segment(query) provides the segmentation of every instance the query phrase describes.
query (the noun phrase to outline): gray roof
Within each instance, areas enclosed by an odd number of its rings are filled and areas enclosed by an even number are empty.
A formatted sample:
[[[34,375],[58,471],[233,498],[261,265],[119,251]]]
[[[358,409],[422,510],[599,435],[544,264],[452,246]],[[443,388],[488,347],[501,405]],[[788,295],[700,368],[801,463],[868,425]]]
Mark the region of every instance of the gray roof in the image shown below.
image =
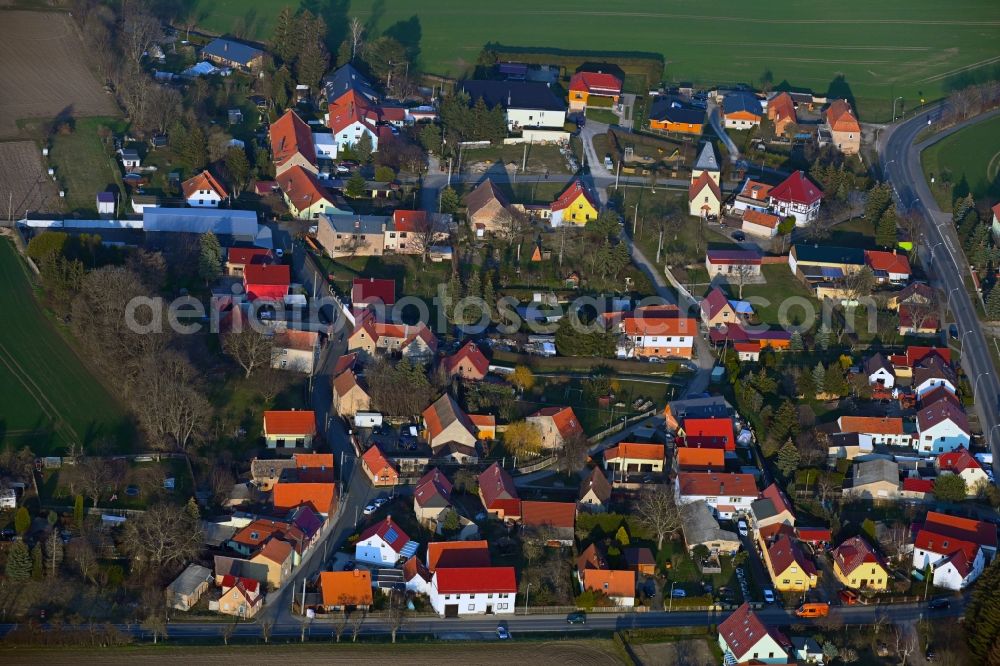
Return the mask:
[[[648,117],[654,120],[693,124],[704,124],[707,110],[691,106],[686,100],[679,97],[667,95],[655,98],[650,108]]]
[[[864,249],[859,248],[853,248],[813,244],[797,244],[792,247],[798,263],[829,263],[849,265],[865,265]]]
[[[779,513],[772,500],[767,498],[761,498],[751,503],[751,510],[755,517],[759,520],[775,516]]]
[[[237,526],[229,525],[224,525],[209,521],[201,521],[201,525],[204,536],[204,542],[208,545],[214,547],[218,547],[230,540],[235,535],[238,530]]]
[[[726,114],[744,111],[751,113],[758,116],[762,116],[762,109],[760,101],[757,97],[750,93],[746,92],[735,92],[725,95],[723,102],[723,109]]]
[[[392,218],[385,216],[361,215],[322,215],[319,222],[329,224],[338,233],[348,233],[379,234],[389,227]]]
[[[566,102],[556,95],[546,83],[529,81],[495,81],[469,80],[460,82],[458,88],[465,91],[469,96],[473,105],[480,97],[491,108],[498,105],[505,109],[531,109],[561,111],[566,109]]]
[[[897,462],[885,459],[876,459],[874,460],[858,463],[854,465],[853,487],[857,487],[873,483],[886,482],[899,486],[899,466]]]
[[[373,100],[378,99],[378,94],[367,77],[352,65],[348,63],[324,77],[321,83],[326,98],[332,102],[352,89],[363,96]]]
[[[203,233],[211,231],[217,235],[228,235],[240,240],[254,240],[258,234],[257,212],[253,211],[227,209],[177,208],[151,207],[143,211],[144,230],[148,232]]]
[[[685,418],[705,418],[731,416],[733,412],[733,408],[723,396],[710,396],[706,397],[671,401],[668,405],[674,418],[681,420]]]
[[[719,165],[714,148],[711,142],[705,141],[692,170],[711,171],[720,171]]]
[[[190,564],[174,581],[169,584],[168,589],[171,592],[178,595],[186,595],[193,594],[199,586],[209,581],[213,578],[212,572],[206,567],[196,564]]]
[[[235,41],[221,38],[217,38],[203,48],[203,54],[217,57],[247,65],[255,58],[263,54],[263,50]]]
[[[713,514],[712,510],[705,501],[700,500],[683,505],[681,509],[683,519],[682,525],[685,541],[690,548],[700,544],[716,541],[739,541],[736,533],[722,529]]]

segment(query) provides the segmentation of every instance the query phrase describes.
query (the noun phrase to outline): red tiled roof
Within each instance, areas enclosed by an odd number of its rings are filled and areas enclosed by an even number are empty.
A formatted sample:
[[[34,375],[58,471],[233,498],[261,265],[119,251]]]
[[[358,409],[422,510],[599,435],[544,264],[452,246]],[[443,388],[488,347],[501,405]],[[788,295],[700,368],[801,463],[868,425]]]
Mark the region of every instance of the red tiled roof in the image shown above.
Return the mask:
[[[244,267],[244,283],[247,285],[260,285],[287,286],[290,284],[290,267],[284,264],[274,265],[261,265],[251,264]]]
[[[664,444],[648,443],[621,442],[615,446],[610,447],[604,451],[604,460],[607,461],[618,459],[634,459],[639,460],[662,461],[665,455],[665,449]]]
[[[689,201],[695,199],[706,186],[710,189],[717,200],[721,201],[721,192],[718,185],[707,171],[703,171],[689,186]]]
[[[305,210],[318,203],[322,202],[333,203],[331,198],[325,187],[321,184],[316,176],[311,172],[298,165],[289,168],[277,176],[277,181],[282,192],[295,208],[299,210]]]
[[[687,470],[722,469],[725,464],[725,451],[720,448],[705,448],[677,447],[676,452],[677,464],[680,469]]]
[[[328,125],[335,134],[357,122],[362,123],[369,131],[376,133],[376,124],[379,116],[378,109],[372,106],[366,98],[353,90],[349,90],[328,105]]]
[[[799,539],[804,542],[829,542],[832,538],[832,534],[831,529],[821,528],[796,527],[795,532]]]
[[[943,348],[920,346],[908,346],[906,350],[906,362],[911,368],[925,358],[932,355],[940,357],[945,363],[950,364],[951,360],[951,350],[947,348]]]
[[[768,550],[768,555],[775,574],[781,574],[794,565],[800,567],[807,575],[815,575],[816,571],[815,565],[805,556],[798,544],[786,535],[781,535]]]
[[[290,349],[302,351],[313,351],[317,346],[319,342],[319,333],[311,331],[305,331],[290,329],[285,329],[275,333],[273,337],[273,346],[277,349]]]
[[[742,217],[743,221],[771,229],[777,228],[780,223],[780,219],[776,216],[771,214],[762,212],[752,208],[747,208],[744,212]]]
[[[332,472],[334,468],[334,454],[306,453],[297,453],[293,456],[295,463],[296,469],[300,471],[309,470],[324,470],[330,472],[332,477]]]
[[[280,167],[298,152],[311,164],[315,165],[317,161],[311,128],[290,108],[283,116],[271,124],[269,132],[273,159],[276,166]]]
[[[910,264],[905,254],[894,252],[870,250],[866,250],[865,253],[866,262],[871,269],[877,271],[883,271],[894,274],[898,274],[911,275],[911,270]]]
[[[424,410],[422,416],[427,428],[429,440],[434,440],[448,427],[457,420],[467,432],[476,437],[476,429],[467,416],[451,395],[446,393]]]
[[[959,474],[967,469],[982,469],[981,465],[969,452],[964,446],[960,446],[959,448],[953,451],[939,455],[936,462],[940,470],[946,470]]]
[[[551,418],[555,427],[564,440],[584,432],[579,420],[571,407],[548,407],[537,410],[528,418],[546,417]]]
[[[822,190],[808,179],[800,169],[794,172],[780,184],[771,190],[769,196],[779,201],[788,201],[806,205],[810,205],[822,199],[823,195]]]
[[[750,607],[749,603],[745,603],[718,625],[718,633],[738,661],[742,661],[748,654],[764,637],[769,636],[776,642],[787,649],[788,641],[779,631],[764,624],[759,617]]]
[[[920,409],[917,414],[917,421],[918,431],[922,433],[946,421],[951,421],[958,429],[967,434],[971,434],[968,417],[963,409],[956,401],[944,400],[938,400]]]
[[[752,250],[732,249],[728,250],[724,249],[707,249],[706,256],[710,263],[720,265],[760,265],[763,263],[762,258],[757,252]]]
[[[790,503],[784,493],[776,483],[772,483],[763,490],[760,497],[771,501],[777,515],[785,511],[795,515]]]
[[[312,410],[293,410],[291,411],[265,411],[263,416],[265,432],[269,435],[315,435],[317,430],[315,414]]]
[[[766,203],[770,192],[772,188],[771,186],[754,180],[748,179],[744,185],[738,196]]]
[[[291,544],[281,539],[275,538],[268,541],[258,554],[278,564],[283,564],[291,556],[293,548]]]
[[[393,212],[393,221],[396,231],[403,232],[422,232],[428,229],[428,216],[426,211],[418,210],[400,210],[398,209]]]
[[[490,567],[491,563],[488,542],[483,540],[463,541],[433,542],[428,544],[427,555],[427,569],[432,572],[444,568],[467,568]]]
[[[270,250],[259,248],[229,248],[227,252],[227,263],[237,265],[258,264],[267,264],[272,261],[273,256]]]
[[[262,597],[258,595],[254,596],[258,591],[259,585],[259,581],[253,579],[242,577],[238,577],[227,574],[222,579],[221,587],[224,593],[233,588],[237,588],[244,597],[251,605],[255,605],[261,601]]]
[[[454,354],[443,359],[443,364],[446,372],[452,373],[463,360],[467,360],[480,375],[485,375],[489,369],[489,361],[482,353],[476,344],[471,340],[464,345]]]
[[[480,474],[478,478],[479,491],[482,497],[486,509],[495,509],[495,505],[498,501],[507,500],[518,500],[518,507],[513,514],[518,515],[520,510],[518,493],[512,478],[498,463],[494,463]]]
[[[582,575],[587,569],[607,569],[608,567],[606,558],[600,545],[596,542],[591,544],[578,556],[576,564],[578,572]]]
[[[551,211],[557,211],[565,209],[572,205],[582,195],[587,201],[596,211],[600,206],[596,203],[591,195],[579,180],[574,180],[572,184],[561,194],[556,199],[551,206]]]
[[[932,511],[927,514],[923,526],[923,530],[931,530],[939,534],[958,537],[987,547],[996,548],[998,543],[996,526],[988,522],[958,517]]]
[[[720,312],[726,308],[730,307],[728,298],[719,287],[715,287],[709,293],[701,302],[701,310],[709,319],[714,318]]]
[[[854,115],[849,103],[846,100],[838,99],[831,104],[826,111],[826,115],[827,121],[833,131],[860,133],[860,126]]]
[[[570,91],[582,91],[590,94],[603,95],[617,95],[621,93],[622,85],[621,81],[615,76],[609,73],[597,72],[578,72],[571,77],[569,88]]]
[[[839,420],[839,426],[842,432],[871,434],[898,435],[904,434],[903,419],[896,417],[873,417],[851,416],[842,416]]]
[[[911,328],[915,326],[918,318],[914,316],[914,312],[910,303],[901,303],[898,308],[899,318],[899,324],[901,328]],[[929,313],[924,316],[919,318],[920,331],[926,331],[930,330],[937,331],[941,325],[939,319],[934,313]]]
[[[726,473],[713,473],[681,472],[677,477],[681,496],[707,496],[714,497],[727,496],[752,497],[756,498],[759,494],[754,477],[750,474]]]
[[[882,560],[869,544],[859,536],[855,536],[846,540],[833,551],[833,557],[844,575],[848,576],[859,567],[864,564],[875,563],[884,569],[886,568]]]
[[[195,195],[201,190],[210,190],[217,194],[218,198],[225,199],[228,195],[228,193],[218,180],[207,170],[203,170],[202,172],[190,178],[182,183],[182,189],[185,199],[190,198]]]
[[[669,317],[642,316],[642,317],[628,316],[623,321],[625,335],[648,335],[659,336],[668,335],[691,336],[697,335],[698,331],[697,319],[673,316]]]
[[[303,504],[311,505],[317,512],[324,514],[330,513],[335,505],[336,491],[336,484],[332,482],[284,482],[279,480],[274,486],[272,501],[275,509],[291,509]]]
[[[555,528],[568,528],[572,529],[575,525],[576,507],[575,502],[532,501],[521,501],[521,514],[522,524],[526,526],[547,526]]]
[[[380,479],[386,478],[390,480],[398,479],[398,471],[381,450],[377,444],[367,449],[361,457],[361,459],[371,473],[375,476]]]
[[[380,303],[391,306],[395,303],[395,281],[391,279],[381,279],[369,277],[354,278],[352,284],[351,299],[354,306],[369,303]]]
[[[732,419],[728,417],[722,418],[685,418],[682,423],[682,428],[684,432],[684,446],[701,446],[727,448],[735,448],[735,441],[733,423]]]
[[[782,92],[768,100],[768,117],[773,120],[782,120],[790,118],[793,123],[797,121],[796,113],[793,100],[787,92]]]
[[[517,589],[515,571],[513,567],[476,567],[439,569],[435,572],[436,586],[439,593],[444,594],[510,593],[516,593]]]
[[[902,488],[904,491],[928,493],[933,493],[934,487],[934,479],[908,478],[903,479]]]
[[[405,532],[392,520],[391,516],[387,516],[384,520],[379,521],[361,533],[358,540],[360,542],[364,541],[377,535],[382,540],[397,553],[401,552],[404,546],[411,540]]]
[[[345,354],[339,357],[336,363],[332,374],[335,377],[348,370],[353,369],[357,361],[357,353],[348,353],[350,354]]]
[[[417,483],[414,490],[414,496],[417,503],[422,506],[435,495],[439,495],[450,503],[450,497],[453,486],[449,479],[437,468],[431,468]]]

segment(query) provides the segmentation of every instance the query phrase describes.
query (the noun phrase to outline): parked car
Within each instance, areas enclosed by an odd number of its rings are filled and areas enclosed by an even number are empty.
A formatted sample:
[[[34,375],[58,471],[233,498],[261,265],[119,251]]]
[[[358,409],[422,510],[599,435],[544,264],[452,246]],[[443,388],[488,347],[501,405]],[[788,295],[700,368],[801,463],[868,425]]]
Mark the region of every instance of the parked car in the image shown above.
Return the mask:
[[[748,536],[748,526],[745,520],[740,519],[737,524],[738,529],[740,536]]]
[[[763,591],[763,595],[765,602],[769,604],[774,603],[776,599],[775,594],[770,588],[765,588]]]
[[[746,240],[745,234],[741,231],[735,231],[730,235],[733,239],[739,242],[742,242]]]
[[[362,512],[365,516],[372,515],[379,507],[372,503],[365,506]]]
[[[797,608],[794,614],[798,617],[826,617],[829,613],[829,603],[804,603]]]
[[[682,589],[674,589],[671,593],[671,597],[676,598],[686,598],[686,591]]]
[[[498,639],[502,640],[506,640],[510,638],[510,635],[506,627],[502,625],[499,625],[496,630]]]
[[[928,607],[933,610],[941,610],[945,609],[950,608],[951,602],[948,598],[940,597],[931,600],[928,604]]]
[[[567,624],[586,624],[586,614],[583,612],[575,612],[567,615]]]

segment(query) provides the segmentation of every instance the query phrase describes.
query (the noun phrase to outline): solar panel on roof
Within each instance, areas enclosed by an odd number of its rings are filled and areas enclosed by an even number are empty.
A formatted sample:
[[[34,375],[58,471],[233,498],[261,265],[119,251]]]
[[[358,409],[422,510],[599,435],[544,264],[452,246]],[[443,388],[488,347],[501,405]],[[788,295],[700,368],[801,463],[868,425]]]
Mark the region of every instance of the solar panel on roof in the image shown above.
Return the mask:
[[[385,539],[388,543],[392,543],[396,541],[398,537],[397,531],[393,528],[389,528],[385,535]]]
[[[415,555],[418,548],[418,543],[410,541],[404,546],[400,552],[400,555],[407,558]]]

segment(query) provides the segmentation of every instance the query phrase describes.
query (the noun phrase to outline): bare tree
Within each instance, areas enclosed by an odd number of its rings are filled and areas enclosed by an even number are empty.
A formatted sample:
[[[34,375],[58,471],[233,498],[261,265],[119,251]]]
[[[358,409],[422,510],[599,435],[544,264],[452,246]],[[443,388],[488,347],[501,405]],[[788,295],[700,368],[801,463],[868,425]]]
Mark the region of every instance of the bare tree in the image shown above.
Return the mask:
[[[894,630],[896,649],[896,653],[900,660],[901,666],[905,666],[911,654],[916,651],[918,646],[915,631],[910,631],[900,625],[894,625]]]
[[[270,365],[274,358],[274,349],[273,338],[256,330],[250,326],[246,326],[242,331],[229,333],[224,336],[222,342],[223,351],[237,362],[245,372],[245,377],[249,378],[255,370]]]
[[[393,590],[390,594],[388,614],[388,620],[390,628],[392,643],[395,643],[398,631],[404,626],[407,620],[406,596],[404,592]]]
[[[176,352],[167,352],[154,359],[149,357],[144,365],[137,391],[137,400],[133,401],[140,420],[152,437],[163,447],[185,450],[192,441],[203,434],[211,414],[211,405],[198,389],[198,375],[188,360]]]
[[[879,535],[879,542],[884,551],[892,558],[898,560],[904,557],[909,551],[911,547],[910,542],[910,530],[905,522],[899,521],[893,523],[881,531]]]
[[[82,489],[88,498],[92,500],[94,508],[96,507],[102,494],[107,490],[111,482],[112,474],[108,462],[100,458],[84,458],[75,466],[75,474],[78,478]]]
[[[148,614],[142,623],[142,629],[150,633],[153,638],[154,645],[158,643],[159,637],[167,638],[167,626],[165,618],[161,613],[155,611]]]
[[[221,630],[221,634],[224,641],[224,645],[228,646],[229,641],[234,634],[236,630],[238,622],[234,621],[235,622],[224,624]]]
[[[361,49],[363,45],[364,29],[364,24],[356,17],[352,17],[349,22],[349,37],[351,41],[351,57],[352,63],[356,58],[358,53]]]
[[[119,34],[122,50],[127,59],[134,63],[138,63],[147,50],[162,37],[159,20],[148,10],[146,3],[132,1],[123,3],[122,14],[122,28]]]
[[[151,507],[142,514],[130,518],[122,528],[121,545],[124,551],[132,557],[137,568],[149,567],[153,570],[167,569],[178,566],[198,556],[203,548],[203,535],[199,524],[181,508],[166,504],[159,504]]]
[[[264,640],[265,644],[268,644],[273,630],[274,625],[274,621],[269,618],[265,618],[260,622],[261,630],[261,634]]]
[[[646,489],[635,506],[635,511],[642,523],[656,534],[657,538],[658,548],[662,548],[664,539],[673,536],[681,529],[682,519],[680,510],[675,502],[672,485],[666,484],[653,489]]]
[[[574,474],[580,471],[586,463],[587,456],[590,443],[582,433],[577,433],[564,440],[562,446],[555,451],[556,467],[559,470],[570,474]]]
[[[367,609],[361,609],[355,611],[351,617],[352,642],[356,642],[367,614]]]
[[[347,627],[348,621],[348,617],[345,611],[341,613],[339,620],[334,624],[333,635],[337,643],[339,643],[343,634]]]
[[[742,264],[735,267],[733,271],[728,274],[728,280],[737,287],[739,300],[743,300],[743,294],[744,286],[753,282],[754,272],[753,266]]]
[[[67,555],[69,559],[75,566],[83,578],[91,583],[95,582],[94,574],[98,571],[98,565],[97,556],[93,546],[86,537],[79,537],[70,541],[67,547]]]

